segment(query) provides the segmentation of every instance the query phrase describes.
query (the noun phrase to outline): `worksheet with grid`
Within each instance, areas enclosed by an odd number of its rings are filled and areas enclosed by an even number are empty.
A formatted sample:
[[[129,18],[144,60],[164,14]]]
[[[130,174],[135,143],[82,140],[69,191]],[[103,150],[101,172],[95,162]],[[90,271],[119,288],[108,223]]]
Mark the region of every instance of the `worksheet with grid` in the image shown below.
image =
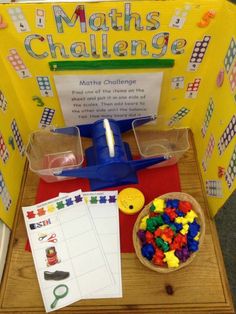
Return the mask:
[[[114,286],[113,276],[111,272],[89,210],[80,191],[77,191],[68,195],[57,197],[42,203],[27,207],[22,208],[28,235],[41,291],[45,307],[47,312],[61,308],[81,299],[84,299],[100,290]]]
[[[117,203],[117,199],[118,191],[95,191],[93,192],[83,192],[84,199],[89,209],[91,215],[100,240],[111,271],[113,276],[114,281],[114,285],[100,290],[90,295],[89,298],[93,299],[98,298],[117,298],[122,297],[122,284],[121,263],[120,244],[119,211]],[[66,195],[66,193],[61,193],[58,195]]]

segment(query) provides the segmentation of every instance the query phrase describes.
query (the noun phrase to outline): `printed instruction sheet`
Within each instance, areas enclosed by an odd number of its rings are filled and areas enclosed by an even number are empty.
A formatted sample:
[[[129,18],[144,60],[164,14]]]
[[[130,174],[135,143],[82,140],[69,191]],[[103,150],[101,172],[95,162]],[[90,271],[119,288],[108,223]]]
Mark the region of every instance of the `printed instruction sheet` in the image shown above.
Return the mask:
[[[55,75],[54,79],[64,118],[66,125],[80,125],[90,123],[103,118],[112,118],[118,120],[126,119],[155,114],[157,114],[161,91],[163,72],[149,72],[151,73],[115,74],[107,75],[103,74],[83,75]]]

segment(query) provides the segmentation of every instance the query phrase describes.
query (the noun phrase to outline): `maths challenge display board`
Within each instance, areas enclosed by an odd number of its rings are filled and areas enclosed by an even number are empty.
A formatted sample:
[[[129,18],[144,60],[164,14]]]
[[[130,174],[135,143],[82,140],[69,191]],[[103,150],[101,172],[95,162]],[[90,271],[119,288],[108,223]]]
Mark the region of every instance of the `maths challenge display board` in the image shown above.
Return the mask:
[[[196,144],[197,157],[212,216],[216,213],[235,189],[236,161],[235,128],[236,86],[236,8],[234,4],[224,0],[200,1],[125,1],[69,2],[45,2],[0,4],[0,39],[2,43],[0,53],[1,76],[0,83],[0,217],[11,229],[19,195],[25,160],[25,150],[30,132],[41,128],[91,122],[101,117],[110,116],[117,119],[133,118],[152,113],[164,115],[169,126],[173,127],[177,126],[191,128]],[[94,91],[90,98],[85,92]]]

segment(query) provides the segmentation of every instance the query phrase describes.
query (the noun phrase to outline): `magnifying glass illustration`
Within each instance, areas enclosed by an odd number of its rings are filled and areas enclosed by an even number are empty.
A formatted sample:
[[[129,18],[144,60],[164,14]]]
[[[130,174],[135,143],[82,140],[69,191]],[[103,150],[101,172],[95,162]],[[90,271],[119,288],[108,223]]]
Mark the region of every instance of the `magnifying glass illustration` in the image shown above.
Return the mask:
[[[58,301],[60,299],[65,298],[68,293],[69,289],[67,285],[63,284],[56,286],[53,291],[53,293],[55,297],[55,299],[51,305],[52,310],[54,308],[55,308]]]

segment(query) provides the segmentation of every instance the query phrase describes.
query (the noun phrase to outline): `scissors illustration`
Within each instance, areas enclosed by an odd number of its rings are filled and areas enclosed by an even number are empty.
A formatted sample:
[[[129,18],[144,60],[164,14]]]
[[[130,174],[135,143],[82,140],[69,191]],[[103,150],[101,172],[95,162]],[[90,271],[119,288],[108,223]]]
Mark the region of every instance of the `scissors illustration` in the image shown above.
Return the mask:
[[[53,232],[47,240],[49,242],[51,242],[56,243],[57,241],[56,234],[54,233]]]
[[[39,241],[46,242],[51,242],[56,243],[57,241],[56,234],[54,233],[50,234],[40,234],[39,238],[38,239]]]

